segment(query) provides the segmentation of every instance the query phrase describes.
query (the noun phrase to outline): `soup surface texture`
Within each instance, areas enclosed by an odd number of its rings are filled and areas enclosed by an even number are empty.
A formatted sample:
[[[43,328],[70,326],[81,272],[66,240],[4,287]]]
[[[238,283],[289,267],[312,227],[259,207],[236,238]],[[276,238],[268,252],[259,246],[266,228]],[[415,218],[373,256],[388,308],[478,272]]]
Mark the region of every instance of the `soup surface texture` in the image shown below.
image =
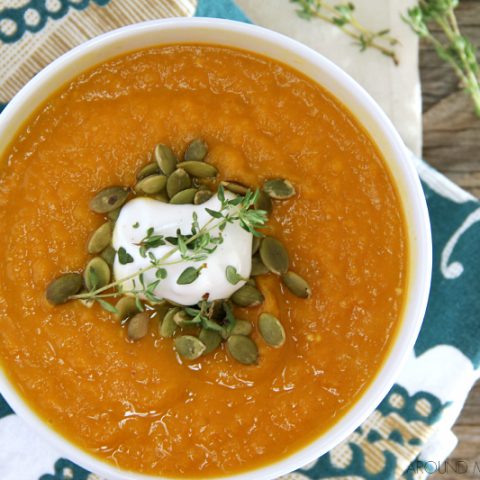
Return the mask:
[[[171,45],[135,52],[109,61],[81,75],[48,100],[22,130],[2,160],[0,180],[0,355],[3,367],[20,393],[47,423],[84,450],[128,470],[172,476],[206,476],[230,474],[265,465],[295,452],[333,425],[351,407],[373,379],[390,347],[401,315],[407,270],[406,233],[398,195],[378,149],[353,116],[320,86],[284,65],[246,52],[208,45]],[[191,139],[202,136],[209,145],[208,162],[216,166],[222,178],[260,187],[266,178],[283,177],[295,184],[297,196],[276,204],[269,224],[273,235],[287,245],[292,269],[308,280],[314,294],[307,300],[294,297],[272,274],[258,277],[258,286],[267,299],[261,307],[241,309],[241,316],[256,324],[259,313],[266,310],[280,318],[288,336],[283,348],[268,348],[256,331],[252,334],[260,349],[259,365],[245,366],[231,360],[224,348],[193,362],[181,362],[172,349],[171,339],[160,338],[153,322],[149,336],[135,343],[128,341],[123,327],[97,305],[89,309],[75,301],[55,308],[45,301],[45,286],[62,271],[81,271],[88,259],[86,245],[90,233],[106,220],[87,208],[94,193],[109,185],[134,185],[136,168],[146,164],[156,142],[166,143],[180,156]]]

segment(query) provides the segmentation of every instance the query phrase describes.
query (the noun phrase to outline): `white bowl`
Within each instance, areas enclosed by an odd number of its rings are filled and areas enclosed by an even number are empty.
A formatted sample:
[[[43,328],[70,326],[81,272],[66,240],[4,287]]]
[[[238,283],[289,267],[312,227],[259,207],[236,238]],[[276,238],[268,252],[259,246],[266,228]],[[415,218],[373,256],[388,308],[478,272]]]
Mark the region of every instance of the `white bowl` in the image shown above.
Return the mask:
[[[362,396],[348,412],[329,430],[307,446],[289,456],[262,468],[229,477],[238,480],[269,480],[292,471],[314,460],[338,444],[363,422],[385,396],[392,386],[416,339],[424,316],[429,292],[431,269],[431,239],[429,219],[425,199],[418,176],[402,141],[390,121],[371,97],[352,78],[331,62],[313,50],[287,37],[260,27],[226,20],[195,18],[177,18],[141,23],[119,29],[90,40],[60,57],[33,78],[15,97],[0,116],[1,155],[30,115],[51,95],[81,72],[122,53],[155,45],[177,43],[207,43],[235,47],[257,53],[285,63],[306,75],[323,86],[348,107],[375,140],[385,159],[399,190],[407,224],[409,243],[408,253],[410,266],[407,298],[399,330],[384,364]],[[0,391],[12,408],[46,439],[62,451],[66,456],[80,465],[111,480],[142,480],[160,478],[121,470],[86,453],[51,429],[28,405],[4,374],[0,372]]]

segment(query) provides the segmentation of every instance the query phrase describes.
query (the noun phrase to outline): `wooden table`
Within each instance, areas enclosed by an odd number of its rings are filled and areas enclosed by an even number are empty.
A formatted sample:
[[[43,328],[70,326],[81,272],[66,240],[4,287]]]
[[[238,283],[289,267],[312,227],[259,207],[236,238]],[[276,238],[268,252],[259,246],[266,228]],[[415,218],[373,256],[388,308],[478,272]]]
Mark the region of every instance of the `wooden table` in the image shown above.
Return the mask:
[[[468,97],[459,89],[457,78],[446,64],[438,58],[430,45],[422,44],[420,51],[420,65],[423,95],[424,155],[425,160],[465,189],[480,198],[480,118],[475,116]],[[453,430],[458,437],[460,443],[450,457],[450,461],[463,460],[469,465],[469,473],[447,473],[432,475],[432,480],[460,480],[480,479],[480,383],[472,391],[463,411]],[[461,0],[457,15],[461,29],[480,50],[480,0]],[[479,466],[474,473],[475,462]]]

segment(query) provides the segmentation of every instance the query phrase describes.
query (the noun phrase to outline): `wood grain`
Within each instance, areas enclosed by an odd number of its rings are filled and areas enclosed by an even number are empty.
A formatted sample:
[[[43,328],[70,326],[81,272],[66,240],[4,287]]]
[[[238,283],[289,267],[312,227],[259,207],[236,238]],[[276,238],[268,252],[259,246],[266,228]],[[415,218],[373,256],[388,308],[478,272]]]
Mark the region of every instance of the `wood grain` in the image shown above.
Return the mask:
[[[469,98],[459,87],[456,76],[447,65],[438,58],[430,45],[422,44],[420,50],[420,65],[423,97],[424,151],[425,160],[475,196],[480,197],[480,118],[475,116]],[[449,458],[450,468],[432,476],[432,480],[480,480],[480,387],[478,383],[471,393],[454,429],[459,441],[456,448]],[[470,38],[474,44],[480,47],[480,0],[461,0],[457,15],[462,32]]]

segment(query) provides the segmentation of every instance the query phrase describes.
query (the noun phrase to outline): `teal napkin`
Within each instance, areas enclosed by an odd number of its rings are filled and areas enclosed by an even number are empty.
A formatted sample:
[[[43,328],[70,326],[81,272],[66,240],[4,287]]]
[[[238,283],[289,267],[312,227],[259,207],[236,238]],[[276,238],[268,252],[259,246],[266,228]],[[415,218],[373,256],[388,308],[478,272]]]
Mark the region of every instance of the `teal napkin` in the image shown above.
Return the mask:
[[[431,218],[433,239],[433,271],[432,288],[425,320],[414,350],[392,390],[362,426],[338,446],[309,465],[283,477],[283,480],[306,480],[351,478],[373,480],[405,479],[418,480],[437,470],[456,444],[456,438],[450,430],[461,409],[469,390],[480,374],[480,344],[475,335],[480,326],[480,258],[475,251],[480,239],[480,205],[478,201],[420,160],[412,157],[422,180]],[[18,418],[4,400],[0,398],[0,479],[5,480],[93,480],[97,477],[74,464],[40,439]],[[41,21],[35,28],[22,27],[21,33],[10,36],[0,33],[0,46],[18,41],[41,31],[49,14],[41,1],[32,0],[20,3],[24,6],[0,10],[0,20],[22,19],[27,8],[38,9]],[[196,15],[251,22],[231,0],[200,0]],[[61,0],[62,10],[50,17],[55,21],[67,15],[70,7],[87,12],[100,8],[120,8],[121,0],[81,0],[77,2]],[[151,6],[141,0],[134,0],[139,6],[137,12],[140,20],[151,18]],[[165,16],[163,5],[159,2],[157,16]],[[190,14],[187,0],[183,0],[186,10],[177,14]],[[175,0],[164,2],[174,4]]]

